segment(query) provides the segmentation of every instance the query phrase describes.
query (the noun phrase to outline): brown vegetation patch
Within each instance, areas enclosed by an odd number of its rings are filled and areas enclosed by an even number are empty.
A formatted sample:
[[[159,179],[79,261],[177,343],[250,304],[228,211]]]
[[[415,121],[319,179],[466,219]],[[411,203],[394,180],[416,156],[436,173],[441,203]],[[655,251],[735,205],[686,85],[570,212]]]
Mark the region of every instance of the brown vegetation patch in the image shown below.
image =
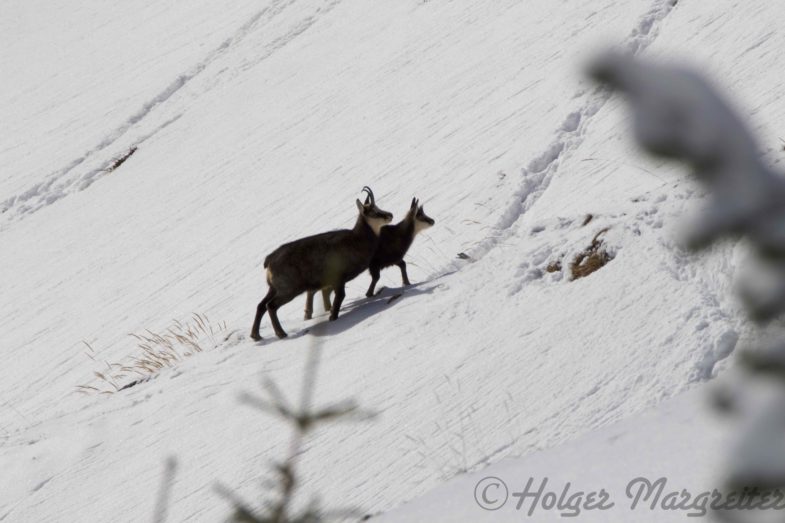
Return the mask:
[[[129,334],[136,340],[137,354],[126,361],[113,363],[104,360],[102,372],[97,370],[92,373],[98,379],[93,385],[77,385],[77,391],[87,394],[111,394],[131,387],[148,380],[164,368],[174,367],[184,359],[197,353],[217,347],[222,338],[224,342],[229,338],[223,334],[228,330],[225,322],[212,324],[205,314],[194,313],[189,321],[184,323],[176,320],[165,331],[155,332],[147,330],[142,334]],[[100,363],[96,358],[96,352],[89,343],[84,342],[88,349],[87,356],[96,363]]]
[[[560,272],[562,269],[562,265],[560,260],[550,262],[547,266],[545,270],[549,273]]]
[[[583,251],[578,254],[572,262],[570,266],[571,275],[573,280],[585,277],[600,269],[614,258],[604,249],[604,244],[600,238],[601,235],[607,232],[608,228],[604,228],[597,233],[592,240],[590,245]]]

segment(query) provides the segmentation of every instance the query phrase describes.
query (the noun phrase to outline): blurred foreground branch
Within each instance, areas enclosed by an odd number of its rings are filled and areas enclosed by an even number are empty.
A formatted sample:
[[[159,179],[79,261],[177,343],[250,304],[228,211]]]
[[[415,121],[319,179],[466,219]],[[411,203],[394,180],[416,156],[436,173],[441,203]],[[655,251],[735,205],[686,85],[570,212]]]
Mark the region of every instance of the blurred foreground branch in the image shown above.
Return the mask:
[[[764,164],[752,134],[717,91],[692,69],[673,65],[650,63],[610,51],[599,57],[591,66],[589,72],[595,79],[626,96],[633,112],[635,137],[642,147],[652,154],[681,161],[692,167],[692,175],[710,191],[709,204],[702,214],[687,227],[684,239],[688,248],[699,250],[724,237],[744,238],[753,246],[753,258],[739,285],[739,294],[751,317],[761,323],[772,319],[785,311],[785,179]],[[738,441],[728,459],[723,484],[729,490],[763,495],[785,487],[785,340],[770,347],[743,349],[738,360],[746,376],[735,384],[727,384],[713,404],[724,412],[733,412],[739,419]],[[747,521],[755,515],[718,510],[714,516],[725,521]],[[767,394],[749,394],[753,385],[767,384]]]
[[[298,407],[293,407],[273,380],[268,379],[262,384],[269,398],[262,398],[246,393],[241,396],[240,401],[261,411],[281,418],[291,426],[291,436],[288,451],[284,460],[273,465],[274,478],[266,483],[274,494],[271,499],[265,500],[263,507],[257,510],[223,486],[218,487],[219,492],[230,501],[234,509],[231,520],[240,523],[317,523],[334,519],[362,515],[357,509],[343,509],[336,511],[323,511],[313,499],[303,511],[295,513],[293,506],[297,489],[300,483],[297,473],[298,458],[302,454],[304,440],[317,426],[334,421],[362,421],[372,419],[376,414],[361,409],[351,400],[318,409],[312,408],[321,350],[314,336],[306,362]]]

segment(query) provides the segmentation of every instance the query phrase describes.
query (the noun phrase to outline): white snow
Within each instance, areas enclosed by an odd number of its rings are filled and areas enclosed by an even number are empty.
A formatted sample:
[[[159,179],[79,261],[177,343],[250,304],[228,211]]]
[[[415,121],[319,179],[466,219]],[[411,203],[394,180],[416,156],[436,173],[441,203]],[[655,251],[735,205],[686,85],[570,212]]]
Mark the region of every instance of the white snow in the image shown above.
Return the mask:
[[[15,0],[4,6],[0,24],[0,166],[0,322],[5,360],[0,377],[0,521],[142,521],[151,519],[168,455],[179,460],[168,507],[170,521],[216,521],[231,511],[214,487],[220,482],[248,500],[260,499],[262,478],[287,449],[287,426],[238,402],[242,392],[259,393],[262,376],[272,378],[291,396],[299,390],[305,354],[315,341],[323,352],[316,389],[320,405],[350,397],[380,414],[372,423],[327,425],[312,435],[301,458],[302,500],[317,493],[326,507],[356,506],[394,521],[475,519],[466,485],[488,468],[526,478],[528,465],[568,481],[588,448],[599,453],[589,464],[618,460],[607,468],[581,467],[575,481],[593,485],[637,449],[660,418],[674,421],[641,467],[640,476],[673,450],[673,479],[704,477],[678,464],[697,447],[715,448],[695,399],[749,332],[730,285],[744,247],[728,243],[698,258],[678,249],[673,229],[701,197],[680,167],[637,156],[628,132],[625,107],[582,77],[581,60],[600,45],[613,42],[652,56],[677,54],[698,64],[730,90],[777,164],[779,128],[785,114],[778,87],[783,7],[771,0],[757,4],[600,0],[580,3],[498,0],[468,2],[321,0],[216,3],[92,2],[47,4]],[[397,268],[382,272],[383,295],[366,301],[366,274],[349,284],[342,317],[318,337],[302,331],[327,319],[302,320],[303,295],[280,310],[281,321],[292,337],[279,342],[265,317],[260,345],[247,338],[256,304],[266,291],[261,262],[277,245],[304,235],[352,225],[362,185],[371,185],[381,207],[401,218],[414,195],[437,224],[418,237],[407,258],[413,286],[388,304],[401,289]],[[77,385],[99,385],[103,362],[125,362],[139,352],[129,333],[156,332],[199,312],[227,325],[231,338],[130,389],[111,395],[80,395]],[[602,237],[614,260],[589,277],[570,282],[569,263],[605,227]],[[606,427],[692,389],[688,398],[615,428]],[[717,454],[701,450],[690,464],[711,467]],[[114,172],[106,168],[134,145],[138,151]],[[628,436],[619,451],[607,438],[617,429]],[[95,348],[97,363],[86,356],[86,342]],[[561,271],[545,271],[559,259]]]
[[[707,520],[710,505],[697,497],[703,492],[711,492],[717,485],[721,463],[719,459],[727,449],[727,426],[720,423],[714,414],[707,411],[702,391],[694,391],[662,404],[653,412],[600,429],[567,444],[517,459],[510,459],[474,473],[461,476],[423,497],[379,518],[379,522],[398,521],[464,521],[481,522],[530,521],[651,522]],[[675,491],[680,494],[686,488],[690,497],[676,497],[684,509],[668,510],[667,494]],[[665,479],[661,495],[657,496],[656,488],[649,490],[646,482],[653,483]],[[477,496],[482,504],[483,499],[495,502],[486,506],[492,510],[482,510],[475,499],[475,489],[478,484]],[[551,492],[563,499],[560,506],[553,506],[547,496]],[[587,508],[590,497],[595,492],[594,508]],[[483,487],[492,484],[483,498]]]

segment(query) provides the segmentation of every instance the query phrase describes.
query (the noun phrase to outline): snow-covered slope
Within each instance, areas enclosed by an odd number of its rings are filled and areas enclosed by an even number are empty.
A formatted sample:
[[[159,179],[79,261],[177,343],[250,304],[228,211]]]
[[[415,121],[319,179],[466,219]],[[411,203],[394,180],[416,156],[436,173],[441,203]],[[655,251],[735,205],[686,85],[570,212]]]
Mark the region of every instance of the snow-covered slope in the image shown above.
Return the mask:
[[[517,459],[510,459],[474,473],[460,476],[423,497],[381,516],[378,521],[510,522],[525,520],[544,522],[572,519],[583,522],[675,522],[687,519],[709,520],[710,500],[698,496],[717,487],[723,452],[727,450],[728,429],[706,407],[703,391],[692,391],[659,405],[655,411],[597,430],[570,443]],[[659,481],[664,484],[658,496]],[[556,503],[552,502],[552,493],[556,493]],[[681,494],[684,488],[689,496]]]
[[[707,6],[694,2],[598,0],[580,5],[543,1],[387,2],[292,0],[219,6],[204,1],[181,4],[98,2],[44,8],[20,1],[3,8],[0,94],[0,218],[3,368],[0,372],[0,521],[138,521],[151,517],[167,455],[179,458],[168,511],[172,520],[217,520],[229,511],[213,487],[220,481],[248,499],[259,498],[259,479],[286,448],[287,427],[237,402],[240,392],[258,392],[262,376],[272,377],[287,393],[299,390],[305,353],[318,340],[322,354],[316,396],[324,404],[350,396],[380,414],[373,423],[328,425],[310,437],[301,465],[305,492],[319,492],[326,506],[356,505],[371,513],[386,511],[428,491],[460,472],[563,442],[642,410],[711,377],[745,331],[729,292],[738,249],[728,245],[698,259],[675,248],[671,226],[698,195],[674,167],[634,157],[620,104],[582,78],[579,60],[599,43],[614,42],[647,54],[694,50],[702,64],[736,90],[773,149],[785,106],[776,97],[779,4],[740,9],[727,0]],[[421,198],[437,225],[416,240],[408,259],[414,287],[365,300],[366,275],[348,285],[344,315],[321,336],[296,335],[326,317],[303,322],[301,298],[283,308],[279,316],[292,337],[278,342],[265,319],[261,345],[246,339],[255,306],[265,291],[260,261],[277,245],[303,235],[352,224],[361,186],[373,186],[380,206],[401,217],[413,195]],[[196,311],[228,325],[229,341],[188,359],[150,381],[106,397],[75,392],[104,367],[85,356],[85,341],[95,348],[98,362],[122,362],[139,352],[130,332],[159,331]],[[601,271],[570,282],[569,263],[603,228],[605,245],[615,257]],[[136,145],[137,152],[115,171],[107,167]],[[396,271],[388,270],[381,281],[391,289],[400,285]]]

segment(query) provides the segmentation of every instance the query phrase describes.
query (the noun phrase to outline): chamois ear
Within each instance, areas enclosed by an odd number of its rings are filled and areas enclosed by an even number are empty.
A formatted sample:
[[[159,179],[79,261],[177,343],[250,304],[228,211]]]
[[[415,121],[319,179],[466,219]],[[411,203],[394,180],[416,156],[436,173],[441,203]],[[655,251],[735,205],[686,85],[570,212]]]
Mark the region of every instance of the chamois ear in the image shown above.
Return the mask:
[[[356,199],[356,203],[358,210],[362,213],[364,209],[364,207],[362,203],[361,203],[359,199]]]
[[[410,208],[413,209],[417,207],[417,201],[416,197],[414,197],[411,202]]]

